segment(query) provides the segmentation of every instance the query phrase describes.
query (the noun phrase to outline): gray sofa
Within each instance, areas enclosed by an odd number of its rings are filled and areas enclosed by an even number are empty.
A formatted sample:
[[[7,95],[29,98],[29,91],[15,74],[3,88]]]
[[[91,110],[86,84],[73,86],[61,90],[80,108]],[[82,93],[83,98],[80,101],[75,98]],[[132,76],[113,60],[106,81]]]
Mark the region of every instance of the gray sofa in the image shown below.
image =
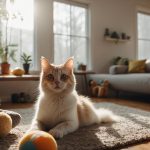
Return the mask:
[[[112,89],[119,91],[135,92],[137,93],[146,94],[150,94],[150,73],[131,73],[129,74],[93,74],[88,76],[88,80],[94,80],[98,82],[100,82],[102,80],[109,80],[110,84]]]

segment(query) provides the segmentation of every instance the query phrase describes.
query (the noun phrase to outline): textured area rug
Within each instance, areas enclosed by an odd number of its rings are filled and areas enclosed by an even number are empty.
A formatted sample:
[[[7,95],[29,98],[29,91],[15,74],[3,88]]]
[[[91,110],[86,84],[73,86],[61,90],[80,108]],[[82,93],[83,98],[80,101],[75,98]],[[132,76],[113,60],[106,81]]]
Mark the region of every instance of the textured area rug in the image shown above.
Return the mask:
[[[123,106],[118,105],[110,103],[97,103],[94,105],[98,108],[107,108],[111,110],[116,114],[120,116],[121,120],[119,122],[112,124],[107,124],[93,125],[89,127],[85,127],[81,128],[75,132],[64,136],[64,138],[57,140],[58,146],[58,150],[115,150],[119,149],[146,141],[150,141],[150,112],[148,112]],[[34,113],[34,109],[17,109],[13,111],[16,111],[22,115],[22,121],[20,125],[16,128],[12,130],[10,134],[5,138],[4,139],[0,139],[0,150],[17,150],[17,145],[19,140],[29,127]]]

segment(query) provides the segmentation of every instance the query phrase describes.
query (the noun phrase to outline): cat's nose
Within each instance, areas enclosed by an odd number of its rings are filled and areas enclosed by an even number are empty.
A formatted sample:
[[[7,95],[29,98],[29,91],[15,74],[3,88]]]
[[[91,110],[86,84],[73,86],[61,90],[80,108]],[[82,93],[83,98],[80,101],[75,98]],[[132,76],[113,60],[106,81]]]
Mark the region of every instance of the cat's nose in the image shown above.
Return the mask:
[[[59,85],[60,82],[59,81],[55,81],[55,84],[58,85]]]

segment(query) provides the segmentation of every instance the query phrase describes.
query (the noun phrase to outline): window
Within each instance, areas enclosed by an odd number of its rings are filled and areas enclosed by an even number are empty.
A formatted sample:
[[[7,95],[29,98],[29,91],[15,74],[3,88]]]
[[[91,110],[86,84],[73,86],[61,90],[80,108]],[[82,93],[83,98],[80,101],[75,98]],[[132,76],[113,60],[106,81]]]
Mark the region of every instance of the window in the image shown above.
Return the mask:
[[[31,66],[33,69],[34,65],[34,27],[33,29],[34,26],[33,21],[34,23],[33,6],[33,1],[35,0],[15,0],[14,2],[10,0],[7,0],[5,4],[3,4],[3,9],[7,9],[6,10],[9,14],[8,22],[5,18],[2,17],[1,22],[1,46],[5,46],[6,44],[6,23],[7,25],[7,45],[9,45],[14,44],[18,46],[15,48],[17,51],[15,56],[17,61],[18,62],[15,62],[11,60],[8,62],[11,64],[11,68],[18,67],[18,66],[22,67],[21,56],[23,52],[27,53],[27,54],[32,56],[32,63],[33,65]]]
[[[150,14],[147,14],[139,12],[137,15],[138,23],[138,58],[141,59],[146,59],[150,58]]]
[[[68,57],[73,56],[74,56],[75,60],[75,63],[82,63],[87,64],[88,52],[88,11],[87,6],[83,6],[74,4],[72,4],[57,2],[55,1],[53,5],[54,7],[54,14],[53,12],[54,18],[54,23],[53,27],[54,35],[54,63],[59,64],[64,62]]]

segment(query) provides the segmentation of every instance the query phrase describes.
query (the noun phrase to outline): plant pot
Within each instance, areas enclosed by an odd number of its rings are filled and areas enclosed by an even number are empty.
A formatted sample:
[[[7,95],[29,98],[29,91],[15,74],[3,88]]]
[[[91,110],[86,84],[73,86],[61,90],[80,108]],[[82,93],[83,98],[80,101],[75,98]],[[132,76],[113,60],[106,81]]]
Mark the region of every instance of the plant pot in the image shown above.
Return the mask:
[[[30,64],[23,64],[23,69],[24,67],[25,74],[29,74],[29,72]]]
[[[79,66],[79,70],[86,71],[86,65],[80,64]]]
[[[82,65],[81,68],[81,70],[86,71],[86,65]]]
[[[6,63],[1,63],[1,74],[5,75],[3,74],[9,74],[10,72],[10,64]]]

